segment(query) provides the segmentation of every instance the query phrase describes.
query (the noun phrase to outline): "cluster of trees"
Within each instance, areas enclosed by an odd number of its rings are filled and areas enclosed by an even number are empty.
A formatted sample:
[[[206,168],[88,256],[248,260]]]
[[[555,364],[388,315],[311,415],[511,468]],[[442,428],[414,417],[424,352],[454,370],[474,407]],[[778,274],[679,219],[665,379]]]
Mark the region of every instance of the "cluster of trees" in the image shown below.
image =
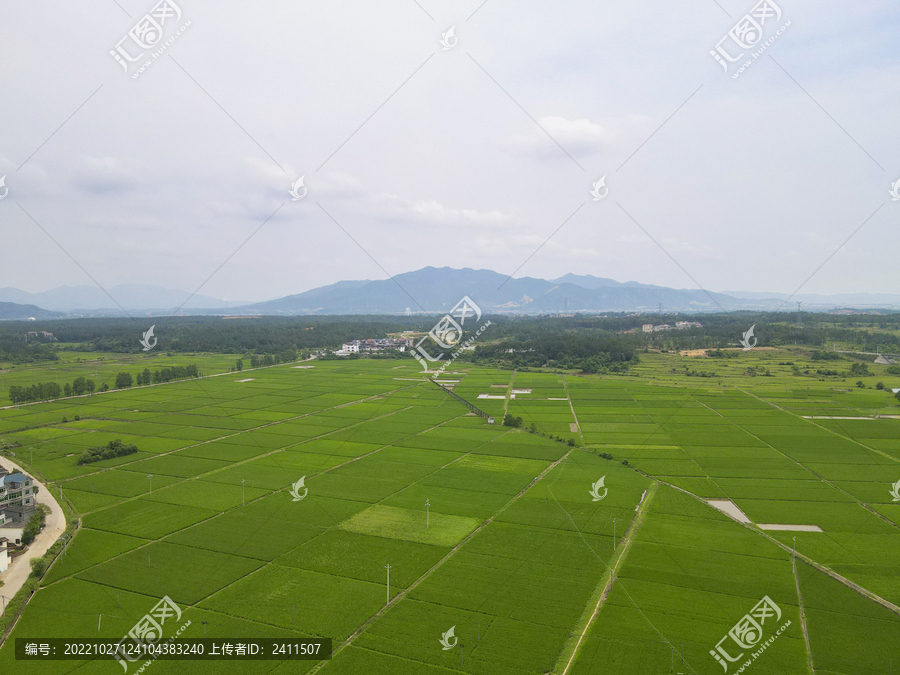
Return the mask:
[[[0,362],[9,362],[16,364],[32,363],[59,360],[54,348],[46,344],[30,344],[23,341],[19,331],[17,336],[9,334],[0,337]]]
[[[341,316],[259,317],[231,320],[216,316],[169,317],[163,325],[157,325],[155,333],[166,353],[207,352],[233,354],[236,358],[245,354],[274,355],[283,354],[287,349],[302,350],[333,348],[345,342],[363,337],[381,338],[406,330],[429,331],[435,323],[436,316]],[[22,331],[40,329],[53,332],[63,346],[55,345],[52,349],[90,352],[139,353],[143,350],[140,342],[141,332],[149,327],[126,318],[86,318],[62,320],[47,320],[35,322],[1,322],[0,327],[0,344],[4,338],[23,344]]]
[[[137,375],[136,380],[137,385],[143,385],[169,382],[174,380],[199,377],[199,371],[196,365],[192,364],[193,365],[164,367],[153,372],[146,368],[142,372]],[[131,386],[130,378],[128,384],[123,386]],[[130,377],[127,373],[120,373],[120,375],[127,375]],[[118,382],[117,377],[117,387],[121,388]]]
[[[27,545],[33,542],[36,537],[44,527],[46,522],[46,518],[51,512],[48,506],[41,504],[37,504],[34,512],[30,517],[26,525],[23,529],[21,540],[23,544]]]
[[[71,384],[67,383],[62,387],[57,383],[53,382],[35,384],[27,387],[14,385],[9,387],[9,399],[15,403],[45,401],[64,397],[75,396],[92,393],[97,390],[95,381],[78,376]],[[199,377],[199,371],[197,365],[163,367],[151,373],[150,369],[145,369],[136,376],[137,385],[169,382],[174,380],[194,377]],[[115,379],[115,387],[119,389],[130,387],[134,384],[135,379],[129,372],[119,372]],[[98,391],[109,391],[109,385],[105,384]]]
[[[75,396],[92,393],[96,390],[96,383],[92,380],[82,376],[75,379],[71,384],[67,383],[62,386],[55,382],[40,383],[26,387],[13,385],[9,389],[9,397],[11,401],[18,402],[44,401],[64,397]]]
[[[112,440],[105,446],[101,446],[90,448],[82,453],[77,460],[78,465],[82,465],[132,454],[138,452],[138,448],[133,444],[126,445],[119,439]]]
[[[62,397],[63,393],[63,389],[58,383],[52,382],[31,385],[27,387],[12,385],[9,389],[9,399],[15,403],[24,402],[49,400]]]
[[[533,422],[527,430],[534,434],[552,439],[556,441],[564,443],[574,447],[576,444],[574,438],[564,439],[563,437],[550,434],[546,434],[538,429],[536,424]],[[524,421],[522,417],[506,413],[503,419],[503,425],[515,428],[520,428],[524,427]]]
[[[256,368],[264,366],[269,366],[296,361],[298,357],[298,350],[290,348],[275,354],[246,354],[241,358],[237,359],[232,370],[239,372],[243,370],[245,360],[249,362],[251,368]]]
[[[476,362],[484,362],[518,369],[547,367],[565,369],[579,369],[586,373],[624,372],[639,360],[634,348],[627,340],[620,336],[609,336],[587,333],[568,333],[536,337],[531,339],[505,340],[495,344],[477,346],[472,359]]]

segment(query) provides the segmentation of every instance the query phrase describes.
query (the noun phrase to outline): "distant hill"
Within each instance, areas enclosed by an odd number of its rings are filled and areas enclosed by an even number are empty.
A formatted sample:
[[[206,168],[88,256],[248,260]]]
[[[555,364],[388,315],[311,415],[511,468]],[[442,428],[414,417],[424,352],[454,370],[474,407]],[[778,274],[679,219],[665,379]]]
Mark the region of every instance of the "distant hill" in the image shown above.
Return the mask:
[[[124,284],[109,288],[109,295],[99,288],[85,285],[75,286],[62,286],[45,292],[31,293],[14,288],[0,288],[0,301],[27,304],[35,304],[53,311],[70,312],[91,312],[101,310],[111,310],[122,313],[116,303],[128,310],[174,310],[190,299],[185,309],[209,308],[214,309],[223,309],[227,306],[224,301],[201,295],[190,296],[188,292],[138,284]],[[245,304],[232,302],[231,305]]]
[[[58,312],[52,312],[30,304],[20,304],[9,302],[0,302],[0,320],[26,320],[30,318],[41,319],[47,319],[62,318],[64,315]]]
[[[661,303],[665,310],[704,311],[720,311],[719,305],[726,309],[744,308],[745,301],[714,293],[709,295],[699,290],[679,290],[587,276],[571,275],[552,281],[527,277],[516,279],[488,270],[459,269],[427,267],[417,271],[398,275],[392,280],[342,282],[303,293],[232,310],[236,312],[291,315],[304,314],[398,314],[406,311],[436,313],[447,311],[465,295],[469,296],[487,313],[547,313],[584,311],[597,312],[608,311],[657,310]]]
[[[226,302],[206,296],[191,296],[188,292],[138,284],[119,285],[109,289],[110,295],[130,313],[168,314],[185,305],[179,313],[198,315],[311,315],[402,314],[406,312],[435,314],[447,311],[465,295],[469,295],[485,312],[516,314],[635,312],[675,311],[696,313],[741,310],[774,311],[795,311],[795,301],[802,301],[805,311],[827,311],[841,308],[900,309],[900,294],[856,294],[825,295],[751,292],[706,292],[699,289],[676,289],[630,281],[624,282],[598,276],[569,274],[552,280],[527,277],[513,279],[491,270],[460,269],[427,267],[384,280],[346,280],[261,303]],[[123,311],[100,289],[90,286],[63,286],[46,292],[30,293],[14,288],[0,288],[0,302],[35,307],[28,316],[46,319],[39,312],[64,312],[70,315],[121,316]],[[23,318],[17,309],[14,318]]]

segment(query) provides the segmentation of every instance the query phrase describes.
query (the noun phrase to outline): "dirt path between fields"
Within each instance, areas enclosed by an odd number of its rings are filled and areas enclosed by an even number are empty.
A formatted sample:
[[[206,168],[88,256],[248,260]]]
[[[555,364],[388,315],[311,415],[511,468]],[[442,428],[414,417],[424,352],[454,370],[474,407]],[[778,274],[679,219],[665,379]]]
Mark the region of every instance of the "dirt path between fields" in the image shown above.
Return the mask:
[[[567,675],[569,670],[588,631],[602,608],[612,589],[616,579],[616,574],[624,562],[637,533],[643,523],[650,504],[658,489],[659,483],[654,481],[640,504],[636,515],[629,524],[628,528],[622,538],[618,556],[612,567],[607,572],[602,581],[603,589],[595,607],[571,651],[571,655],[560,675]],[[559,666],[569,648],[567,644],[555,666],[554,672],[559,672]]]
[[[566,394],[574,420],[574,429],[570,423],[570,431],[574,433],[578,433],[581,439],[582,445],[585,445],[585,441],[584,436],[581,430],[580,423],[575,412],[573,402],[568,390],[565,376],[560,376],[563,383]]]
[[[813,664],[812,650],[810,645],[805,607],[803,602],[799,579],[797,572],[796,558],[792,556],[792,569],[795,580],[801,624],[807,655],[807,663],[810,673],[814,675],[815,672]]]

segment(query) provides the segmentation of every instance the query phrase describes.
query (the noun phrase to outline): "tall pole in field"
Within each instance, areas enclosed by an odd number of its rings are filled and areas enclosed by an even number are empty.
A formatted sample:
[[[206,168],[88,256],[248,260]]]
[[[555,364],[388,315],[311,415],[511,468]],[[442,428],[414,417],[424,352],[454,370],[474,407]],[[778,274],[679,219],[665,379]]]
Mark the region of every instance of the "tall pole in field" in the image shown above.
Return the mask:
[[[659,643],[664,644],[671,649],[671,657],[670,674],[674,672],[674,655],[675,651],[673,646],[667,642],[661,641],[656,641]]]
[[[152,474],[148,474],[148,480],[150,481],[149,486],[149,491],[152,495],[152,480],[153,476]]]
[[[426,528],[430,528],[429,515],[429,511],[430,503],[428,499],[426,499]]]
[[[242,487],[242,506],[245,506],[245,486],[244,488],[245,479],[241,479]]]
[[[390,567],[392,567],[388,564],[386,565],[387,575],[387,587],[386,604],[389,604],[390,600]]]
[[[616,547],[616,520],[614,517],[613,521],[614,527],[613,544],[614,551]]]

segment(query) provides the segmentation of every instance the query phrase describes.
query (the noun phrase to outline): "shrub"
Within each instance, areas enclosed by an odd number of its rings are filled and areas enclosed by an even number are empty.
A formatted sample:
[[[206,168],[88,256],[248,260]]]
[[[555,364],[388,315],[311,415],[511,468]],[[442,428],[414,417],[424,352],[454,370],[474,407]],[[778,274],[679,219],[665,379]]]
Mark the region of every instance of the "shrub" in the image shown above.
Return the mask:
[[[62,423],[66,423],[68,422],[68,418],[64,416],[63,418],[62,416]]]
[[[504,415],[503,424],[505,426],[520,428],[524,425],[524,421],[522,417],[516,417],[508,413]]]
[[[82,465],[136,453],[138,449],[134,444],[124,445],[121,440],[116,439],[107,443],[107,446],[94,447],[89,449],[82,453],[77,462],[80,465]]]
[[[49,563],[42,557],[37,558],[30,559],[31,570],[32,568],[31,576],[39,578],[42,577],[46,570]]]
[[[568,445],[574,447],[575,445],[575,441],[573,438],[569,438],[568,441]]]
[[[876,389],[880,391],[885,389],[883,382],[878,382],[875,386]]]

